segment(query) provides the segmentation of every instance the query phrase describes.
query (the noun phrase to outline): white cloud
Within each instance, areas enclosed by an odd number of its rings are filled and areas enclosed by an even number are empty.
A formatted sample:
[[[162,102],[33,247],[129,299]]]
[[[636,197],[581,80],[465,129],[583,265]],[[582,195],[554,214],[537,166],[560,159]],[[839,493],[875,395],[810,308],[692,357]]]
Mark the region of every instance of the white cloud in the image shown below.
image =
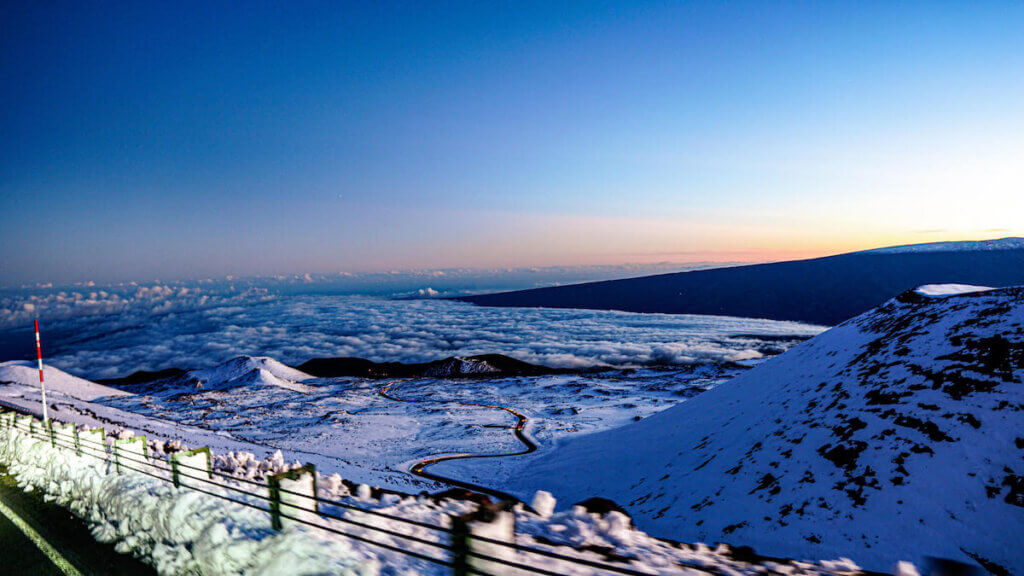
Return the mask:
[[[277,295],[261,288],[154,285],[87,298],[76,292],[0,299],[0,327],[19,327],[32,321],[25,305],[34,305],[50,332],[48,363],[84,377],[111,377],[142,369],[209,367],[238,355],[267,355],[293,365],[320,356],[357,356],[379,361],[423,362],[453,355],[502,353],[530,362],[565,367],[703,363],[760,357],[759,344],[770,350],[778,345],[734,336],[743,334],[786,335],[812,335],[821,329],[793,323],[730,318],[546,309],[483,308],[461,303],[430,299],[397,301],[363,296],[311,295]]]

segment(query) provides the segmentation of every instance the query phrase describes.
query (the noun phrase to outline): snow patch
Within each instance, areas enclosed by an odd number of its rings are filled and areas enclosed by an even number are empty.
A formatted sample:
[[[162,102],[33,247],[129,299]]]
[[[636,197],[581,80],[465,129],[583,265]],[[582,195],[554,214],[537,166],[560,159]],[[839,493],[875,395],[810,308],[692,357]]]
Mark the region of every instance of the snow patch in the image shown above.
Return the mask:
[[[931,284],[918,287],[915,292],[921,295],[931,297],[940,297],[963,294],[993,290],[994,288],[990,287],[961,284]]]
[[[969,251],[1014,250],[1024,250],[1024,238],[1016,237],[1009,237],[1000,239],[977,241],[958,241],[938,242],[906,245],[867,250],[861,253],[888,254],[934,252]]]

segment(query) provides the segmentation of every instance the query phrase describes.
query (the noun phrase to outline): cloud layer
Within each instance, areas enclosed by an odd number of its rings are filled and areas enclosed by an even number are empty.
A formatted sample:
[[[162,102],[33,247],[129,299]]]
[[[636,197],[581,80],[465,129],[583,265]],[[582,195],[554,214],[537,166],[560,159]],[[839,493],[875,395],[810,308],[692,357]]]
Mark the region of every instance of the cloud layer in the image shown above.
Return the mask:
[[[278,293],[250,286],[159,285],[126,288],[119,291],[55,292],[45,296],[5,298],[0,309],[0,326],[28,325],[38,312],[44,322],[46,361],[74,374],[94,378],[119,376],[140,369],[207,367],[239,355],[267,355],[291,364],[322,356],[357,356],[379,361],[427,361],[453,355],[502,353],[530,362],[562,367],[617,366],[711,362],[759,358],[774,337],[815,335],[820,328],[793,323],[719,317],[684,316],[574,310],[488,308],[440,300],[394,300],[365,296]]]

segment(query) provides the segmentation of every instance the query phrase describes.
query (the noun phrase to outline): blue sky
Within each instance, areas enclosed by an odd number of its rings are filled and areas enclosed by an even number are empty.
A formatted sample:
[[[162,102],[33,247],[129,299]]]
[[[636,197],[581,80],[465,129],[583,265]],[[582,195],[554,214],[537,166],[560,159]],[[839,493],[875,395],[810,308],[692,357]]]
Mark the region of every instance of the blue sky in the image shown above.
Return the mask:
[[[630,262],[781,259],[900,243],[1024,235],[1024,5],[1017,3],[556,3],[247,3],[148,4],[27,3],[0,8],[0,79],[0,284],[451,267],[580,265]]]

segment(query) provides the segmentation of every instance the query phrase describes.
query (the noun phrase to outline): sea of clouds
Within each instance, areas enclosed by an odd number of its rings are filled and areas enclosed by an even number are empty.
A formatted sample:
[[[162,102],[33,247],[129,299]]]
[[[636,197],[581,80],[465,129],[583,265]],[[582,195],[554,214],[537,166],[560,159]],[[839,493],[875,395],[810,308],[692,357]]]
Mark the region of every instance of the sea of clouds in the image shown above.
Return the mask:
[[[186,284],[125,285],[101,289],[90,286],[9,291],[0,297],[0,360],[27,358],[34,354],[31,320],[40,318],[47,362],[81,377],[100,378],[121,376],[137,370],[208,367],[241,355],[266,355],[293,365],[315,357],[354,356],[379,361],[422,362],[455,355],[501,353],[530,362],[560,367],[633,366],[731,361],[760,358],[768,344],[779,337],[814,335],[823,329],[798,323],[721,317],[647,314],[578,310],[487,308],[439,299],[398,299],[379,296],[325,293],[312,287],[307,294],[291,285],[286,289],[253,282],[202,282]],[[424,287],[423,295],[434,295]]]

